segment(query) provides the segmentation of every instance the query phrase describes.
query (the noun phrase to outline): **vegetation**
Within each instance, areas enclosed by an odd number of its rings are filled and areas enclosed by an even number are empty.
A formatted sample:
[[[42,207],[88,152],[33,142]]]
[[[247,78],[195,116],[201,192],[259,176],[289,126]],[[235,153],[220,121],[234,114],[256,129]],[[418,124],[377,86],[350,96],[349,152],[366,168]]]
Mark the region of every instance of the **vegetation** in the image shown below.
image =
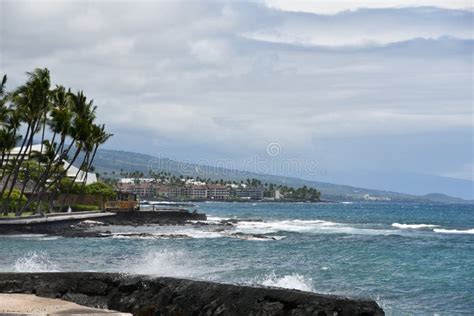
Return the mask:
[[[261,180],[254,178],[248,178],[239,182],[224,179],[214,180],[206,178],[177,175],[165,171],[155,172],[150,170],[147,175],[140,171],[126,172],[122,171],[119,173],[121,177],[133,179],[136,184],[140,182],[140,178],[147,177],[157,183],[173,186],[185,186],[186,183],[190,181],[193,183],[216,184],[226,186],[240,187],[259,188],[263,189],[265,198],[274,198],[278,190],[281,198],[288,201],[307,201],[316,202],[321,200],[321,192],[315,188],[304,185],[302,187],[296,188],[267,182],[263,183]],[[103,180],[115,185],[118,180],[113,178],[103,178]],[[181,199],[186,199],[186,197],[182,197]],[[232,198],[237,200],[239,198]]]
[[[11,201],[10,202],[10,207],[13,212],[17,212],[27,203],[27,199],[25,195],[23,194],[21,194],[20,190],[16,189],[13,189],[9,197]],[[6,193],[4,193],[4,197],[6,197]]]
[[[1,209],[5,214],[13,210],[18,215],[27,210],[42,213],[42,201],[49,200],[50,210],[55,196],[62,191],[73,190],[80,171],[89,172],[99,147],[112,135],[105,131],[105,126],[96,123],[96,108],[92,101],[88,100],[82,91],[74,92],[59,85],[52,88],[49,69],[36,69],[28,73],[26,83],[9,92],[6,91],[7,76],[3,77],[0,88],[0,185]],[[72,163],[81,166],[72,181],[65,180]],[[83,189],[87,180],[86,176],[81,178]],[[39,139],[39,148],[32,145]],[[27,192],[29,197],[27,201],[25,196]],[[18,150],[12,151],[18,145]],[[67,159],[70,164],[64,164]]]
[[[85,187],[85,192],[83,193],[89,194],[93,194],[102,196],[105,200],[111,200],[115,199],[116,195],[116,193],[113,187],[105,183],[101,182],[96,182]]]

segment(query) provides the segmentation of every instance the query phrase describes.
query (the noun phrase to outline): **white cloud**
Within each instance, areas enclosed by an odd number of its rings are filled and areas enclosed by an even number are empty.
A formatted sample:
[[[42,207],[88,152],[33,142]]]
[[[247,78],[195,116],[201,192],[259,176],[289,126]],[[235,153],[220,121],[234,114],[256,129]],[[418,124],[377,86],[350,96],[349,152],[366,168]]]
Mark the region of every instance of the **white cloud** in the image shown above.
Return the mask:
[[[265,0],[265,2],[269,7],[281,10],[297,12],[308,12],[320,14],[335,14],[348,10],[352,11],[365,8],[381,9],[386,8],[420,7],[425,6],[435,7],[447,9],[451,9],[472,10],[472,1],[468,0],[415,0],[382,0],[353,0],[349,1],[345,0],[296,0],[292,1],[284,0]]]
[[[473,39],[472,28],[467,26],[472,22],[472,12],[464,11],[448,11],[435,8],[407,8],[403,9],[379,10],[368,10],[349,12],[344,12],[331,16],[295,13],[281,14],[282,18],[279,24],[244,33],[244,37],[276,43],[280,43],[334,47],[343,46],[376,46],[405,41],[417,38],[430,39],[437,39],[444,36],[449,36],[461,39]],[[419,20],[422,16],[423,22]]]
[[[165,2],[113,3],[89,1],[84,7],[80,2],[42,4],[41,8],[28,2],[2,1],[0,5],[0,68],[10,76],[9,87],[23,81],[25,71],[44,66],[50,68],[54,82],[84,90],[99,107],[99,118],[106,123],[118,139],[129,139],[130,143],[112,140],[112,144],[126,149],[156,143],[160,152],[180,149],[189,155],[200,156],[214,150],[234,155],[265,150],[267,142],[277,140],[283,144],[286,152],[298,155],[312,155],[314,139],[352,137],[358,141],[374,136],[387,139],[395,135],[411,135],[415,133],[448,132],[455,130],[470,131],[472,126],[472,40],[470,40],[472,13],[433,9],[365,10],[328,16],[272,10],[259,3],[223,2]],[[362,157],[360,163],[369,162],[377,157]],[[377,43],[369,46],[359,45],[366,42]],[[443,155],[450,160],[448,149]],[[463,160],[473,159],[464,155]]]
[[[229,46],[226,42],[222,40],[208,39],[204,39],[191,43],[191,51],[192,55],[196,57],[200,61],[207,63],[217,63],[224,62],[230,58],[231,50]]]

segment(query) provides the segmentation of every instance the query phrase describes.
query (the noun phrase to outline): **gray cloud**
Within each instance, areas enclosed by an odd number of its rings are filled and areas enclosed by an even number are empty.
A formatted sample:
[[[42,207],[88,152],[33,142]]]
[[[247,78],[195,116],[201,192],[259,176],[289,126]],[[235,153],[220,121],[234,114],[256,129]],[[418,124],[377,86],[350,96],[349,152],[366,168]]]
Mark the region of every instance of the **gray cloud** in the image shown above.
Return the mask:
[[[92,1],[44,2],[0,1],[0,68],[11,77],[10,87],[24,81],[23,73],[35,67],[49,67],[56,81],[83,90],[99,104],[100,117],[116,135],[108,146],[153,153],[163,152],[181,159],[232,157],[238,160],[264,151],[268,142],[278,140],[287,153],[302,159],[319,157],[329,171],[339,169],[345,163],[328,158],[347,152],[317,144],[343,137],[357,146],[376,136],[378,146],[390,146],[391,139],[406,135],[444,133],[458,146],[457,131],[472,132],[472,12],[434,8],[367,9],[327,16],[307,13],[282,11],[269,8],[262,3],[225,1],[131,2],[98,2]],[[472,154],[463,150],[453,166],[448,143],[444,149],[430,147],[427,153],[419,152],[409,161],[423,172],[472,178],[466,171],[472,163]],[[346,163],[359,168],[369,168],[384,160],[383,149],[379,156],[358,154]],[[441,162],[427,166],[422,162],[434,154]],[[406,169],[409,162],[400,159],[399,169]],[[396,141],[401,153],[405,149],[403,143]]]

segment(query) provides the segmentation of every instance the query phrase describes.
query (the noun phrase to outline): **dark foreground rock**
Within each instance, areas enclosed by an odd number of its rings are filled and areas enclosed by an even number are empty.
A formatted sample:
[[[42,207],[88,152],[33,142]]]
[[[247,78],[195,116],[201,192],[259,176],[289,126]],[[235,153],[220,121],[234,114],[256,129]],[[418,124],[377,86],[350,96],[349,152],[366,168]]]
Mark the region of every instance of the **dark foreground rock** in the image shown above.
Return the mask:
[[[0,293],[32,293],[42,297],[59,298],[90,307],[107,308],[124,312],[129,312],[135,315],[294,315],[311,315],[326,316],[358,315],[362,316],[379,315],[384,315],[383,311],[374,301],[368,300],[352,299],[293,290],[221,284],[217,283],[161,277],[152,279],[144,276],[132,276],[109,273],[0,273]]]

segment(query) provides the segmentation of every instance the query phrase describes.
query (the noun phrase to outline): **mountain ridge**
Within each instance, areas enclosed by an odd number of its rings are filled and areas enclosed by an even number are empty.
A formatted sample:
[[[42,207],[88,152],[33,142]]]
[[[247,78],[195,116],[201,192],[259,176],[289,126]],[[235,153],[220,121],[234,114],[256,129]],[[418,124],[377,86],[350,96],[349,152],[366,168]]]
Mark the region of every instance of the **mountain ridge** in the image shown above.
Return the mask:
[[[255,178],[264,182],[285,185],[292,187],[300,187],[304,185],[316,188],[322,192],[322,196],[324,200],[348,201],[353,200],[363,200],[366,194],[376,197],[388,197],[395,201],[445,202],[450,203],[466,203],[474,202],[453,197],[440,193],[433,193],[425,195],[415,195],[384,190],[365,188],[348,185],[343,185],[304,179],[294,177],[265,174],[223,168],[178,161],[167,158],[159,158],[152,155],[121,150],[103,149],[99,149],[96,155],[94,162],[95,171],[102,177],[106,177],[119,178],[121,171],[128,172],[138,171],[147,174],[149,170],[156,171],[166,171],[172,174],[205,178],[210,178],[214,180],[223,179],[235,181],[244,181],[248,178]]]

